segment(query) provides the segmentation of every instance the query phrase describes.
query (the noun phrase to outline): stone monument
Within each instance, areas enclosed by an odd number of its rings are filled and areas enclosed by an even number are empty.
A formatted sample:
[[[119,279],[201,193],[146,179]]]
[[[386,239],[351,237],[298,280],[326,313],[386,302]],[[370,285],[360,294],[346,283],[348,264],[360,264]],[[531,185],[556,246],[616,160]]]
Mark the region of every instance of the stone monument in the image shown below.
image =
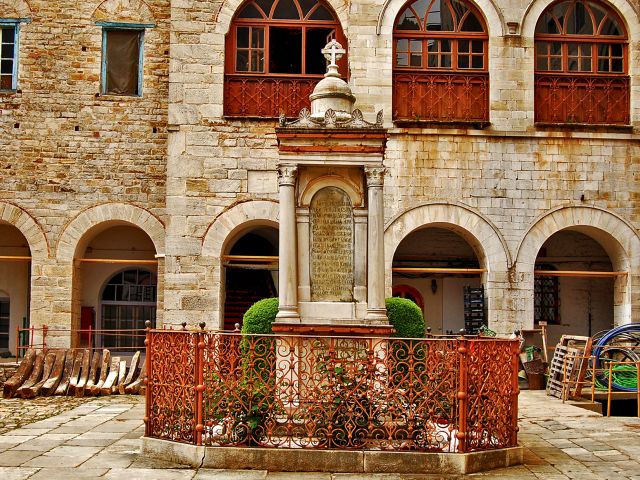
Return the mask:
[[[303,109],[297,120],[289,121],[282,115],[276,132],[279,146],[280,241],[279,312],[273,330],[304,333],[387,334],[391,332],[386,313],[384,291],[384,262],[383,239],[384,226],[382,189],[385,170],[383,164],[386,131],[382,125],[382,111],[373,123],[365,121],[361,112],[353,109],[355,98],[348,84],[339,75],[337,62],[345,52],[337,41],[332,40],[322,51],[328,62],[327,72],[310,96],[312,110]]]

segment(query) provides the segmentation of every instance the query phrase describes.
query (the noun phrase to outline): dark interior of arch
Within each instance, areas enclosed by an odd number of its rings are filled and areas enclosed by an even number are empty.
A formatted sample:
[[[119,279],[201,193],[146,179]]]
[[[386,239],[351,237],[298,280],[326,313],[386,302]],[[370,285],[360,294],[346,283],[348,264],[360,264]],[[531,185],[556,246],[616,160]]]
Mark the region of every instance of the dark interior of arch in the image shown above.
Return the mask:
[[[247,309],[254,303],[261,299],[277,296],[277,278],[269,268],[260,268],[258,262],[245,268],[226,266],[225,274],[224,330],[233,330],[236,323],[242,325],[242,318]],[[229,255],[260,256],[278,256],[278,229],[271,227],[259,227],[244,234],[234,242],[229,251]]]

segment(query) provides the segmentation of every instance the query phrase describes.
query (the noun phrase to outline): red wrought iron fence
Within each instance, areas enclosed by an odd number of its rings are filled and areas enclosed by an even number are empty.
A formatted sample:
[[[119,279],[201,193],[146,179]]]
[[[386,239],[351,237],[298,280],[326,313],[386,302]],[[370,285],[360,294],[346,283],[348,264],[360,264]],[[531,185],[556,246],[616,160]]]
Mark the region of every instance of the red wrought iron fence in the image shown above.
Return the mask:
[[[280,335],[258,336],[203,331],[149,330],[147,334],[147,373],[146,436],[170,441],[209,446],[248,446],[290,448],[380,450],[408,450],[428,452],[466,452],[511,447],[517,445],[517,341],[474,337],[410,340],[383,338],[290,336]]]
[[[256,76],[232,74],[226,74],[224,85],[224,116],[277,118],[283,113],[289,117],[296,117],[303,108],[310,108],[309,96],[322,77],[312,78],[294,78],[283,76]]]
[[[628,77],[620,76],[576,76],[545,74],[536,74],[535,81],[535,121],[539,123],[563,123],[627,125],[630,123],[630,82]]]
[[[489,122],[489,77],[487,72],[465,74],[455,73],[423,74],[397,73],[393,74],[393,120],[398,121],[465,122],[475,122],[483,124]]]

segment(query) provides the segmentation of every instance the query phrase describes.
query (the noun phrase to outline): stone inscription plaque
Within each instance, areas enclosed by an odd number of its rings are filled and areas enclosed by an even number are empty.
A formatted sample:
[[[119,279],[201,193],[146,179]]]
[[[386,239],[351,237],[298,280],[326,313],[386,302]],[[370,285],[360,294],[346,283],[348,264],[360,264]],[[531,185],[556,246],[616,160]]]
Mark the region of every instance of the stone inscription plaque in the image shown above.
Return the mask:
[[[310,211],[311,237],[311,293],[312,301],[340,301],[349,302],[353,301],[353,235],[354,227],[352,206],[348,195],[341,189],[334,187],[325,187],[316,193],[312,199]]]

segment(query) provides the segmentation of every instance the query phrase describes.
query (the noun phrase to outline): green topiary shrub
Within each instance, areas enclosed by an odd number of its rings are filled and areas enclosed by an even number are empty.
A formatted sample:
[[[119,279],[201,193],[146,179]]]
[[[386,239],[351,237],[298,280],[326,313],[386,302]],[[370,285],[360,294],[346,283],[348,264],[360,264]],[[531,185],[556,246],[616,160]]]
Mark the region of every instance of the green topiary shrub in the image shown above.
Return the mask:
[[[243,317],[243,323],[241,331],[244,334],[273,334],[272,325],[278,312],[278,298],[268,298],[260,300],[252,305],[245,313]]]
[[[387,313],[390,323],[396,329],[395,337],[406,338],[424,338],[425,334],[425,324],[421,310],[412,300],[395,297],[385,299]]]

